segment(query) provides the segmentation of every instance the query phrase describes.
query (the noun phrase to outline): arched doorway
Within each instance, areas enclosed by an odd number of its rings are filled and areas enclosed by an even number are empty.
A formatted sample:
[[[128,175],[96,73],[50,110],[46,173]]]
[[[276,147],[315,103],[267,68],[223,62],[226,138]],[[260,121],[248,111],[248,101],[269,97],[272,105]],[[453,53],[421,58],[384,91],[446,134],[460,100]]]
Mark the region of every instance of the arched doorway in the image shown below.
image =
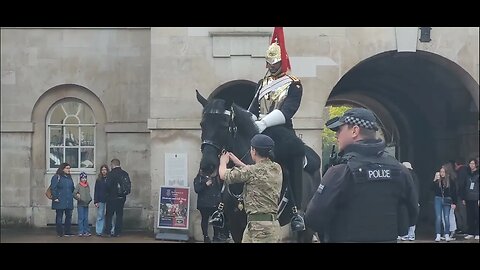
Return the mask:
[[[468,73],[455,63],[438,55],[423,51],[412,53],[389,51],[369,58],[359,63],[342,77],[330,94],[327,105],[345,104],[370,108],[378,116],[383,125],[387,144],[395,146],[395,154],[399,161],[410,161],[418,175],[420,180],[420,200],[421,208],[419,224],[425,224],[424,228],[430,233],[433,229],[433,211],[431,185],[434,174],[442,164],[461,156],[466,159],[478,155],[479,133],[478,125],[479,121],[478,84]]]

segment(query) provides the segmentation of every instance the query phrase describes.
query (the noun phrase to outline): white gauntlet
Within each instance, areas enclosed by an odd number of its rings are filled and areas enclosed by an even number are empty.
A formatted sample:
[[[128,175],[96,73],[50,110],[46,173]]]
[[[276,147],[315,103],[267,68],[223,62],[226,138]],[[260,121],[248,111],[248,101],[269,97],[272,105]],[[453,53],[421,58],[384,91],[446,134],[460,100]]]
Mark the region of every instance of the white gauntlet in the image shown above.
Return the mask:
[[[263,117],[260,121],[255,121],[255,123],[259,131],[259,133],[262,133],[266,128],[278,125],[285,124],[286,120],[283,114],[280,110],[276,109],[271,112]]]

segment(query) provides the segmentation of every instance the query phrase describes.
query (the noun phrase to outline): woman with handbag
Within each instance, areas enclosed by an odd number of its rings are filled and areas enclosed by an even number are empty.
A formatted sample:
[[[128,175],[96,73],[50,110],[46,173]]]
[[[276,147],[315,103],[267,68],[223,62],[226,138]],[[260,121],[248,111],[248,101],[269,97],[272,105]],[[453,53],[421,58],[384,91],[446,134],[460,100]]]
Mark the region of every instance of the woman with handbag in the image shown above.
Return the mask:
[[[436,236],[435,241],[438,242],[441,240],[441,231],[442,215],[444,221],[443,228],[445,239],[447,242],[452,240],[449,233],[450,224],[449,217],[450,213],[450,209],[456,207],[456,199],[457,201],[455,186],[450,180],[450,176],[446,173],[446,169],[442,166],[439,172],[436,173],[433,182],[433,190],[435,195],[434,199],[435,217],[435,230]]]
[[[55,175],[51,179],[52,207],[52,209],[56,210],[56,228],[57,236],[61,237],[64,236],[71,236],[75,235],[71,232],[71,222],[73,207],[73,199],[74,183],[72,178],[70,174],[71,168],[70,164],[66,163],[62,163],[57,170]],[[65,222],[63,226],[63,215],[65,212]]]

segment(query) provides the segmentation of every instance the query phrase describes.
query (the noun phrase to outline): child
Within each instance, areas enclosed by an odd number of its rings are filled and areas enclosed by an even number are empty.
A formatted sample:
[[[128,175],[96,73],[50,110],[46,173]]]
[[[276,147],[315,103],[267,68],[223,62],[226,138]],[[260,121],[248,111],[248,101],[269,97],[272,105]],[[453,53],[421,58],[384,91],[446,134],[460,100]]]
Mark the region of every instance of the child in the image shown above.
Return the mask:
[[[78,218],[78,223],[79,229],[78,236],[81,237],[85,236],[86,237],[91,236],[89,229],[88,214],[88,206],[92,199],[90,193],[90,188],[87,181],[87,176],[85,172],[80,172],[80,181],[74,190],[73,197],[77,200]]]

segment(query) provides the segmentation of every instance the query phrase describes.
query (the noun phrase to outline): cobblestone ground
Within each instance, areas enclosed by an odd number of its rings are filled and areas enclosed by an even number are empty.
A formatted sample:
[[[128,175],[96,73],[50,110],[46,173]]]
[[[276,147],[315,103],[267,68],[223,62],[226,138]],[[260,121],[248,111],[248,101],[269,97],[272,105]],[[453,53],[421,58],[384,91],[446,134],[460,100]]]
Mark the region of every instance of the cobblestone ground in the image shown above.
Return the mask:
[[[153,232],[149,231],[126,231],[119,237],[100,237],[93,235],[89,237],[80,237],[76,236],[64,237],[57,237],[53,227],[49,227],[45,228],[25,229],[1,228],[1,243],[184,243],[186,242],[156,240]],[[435,243],[432,238],[421,237],[413,241],[399,241],[399,243]],[[479,243],[479,240],[472,239],[470,240],[464,240],[462,235],[461,237],[457,237],[457,240],[449,242],[448,243]],[[195,240],[190,240],[189,243],[195,243]],[[441,244],[446,243],[445,241],[440,241]]]

